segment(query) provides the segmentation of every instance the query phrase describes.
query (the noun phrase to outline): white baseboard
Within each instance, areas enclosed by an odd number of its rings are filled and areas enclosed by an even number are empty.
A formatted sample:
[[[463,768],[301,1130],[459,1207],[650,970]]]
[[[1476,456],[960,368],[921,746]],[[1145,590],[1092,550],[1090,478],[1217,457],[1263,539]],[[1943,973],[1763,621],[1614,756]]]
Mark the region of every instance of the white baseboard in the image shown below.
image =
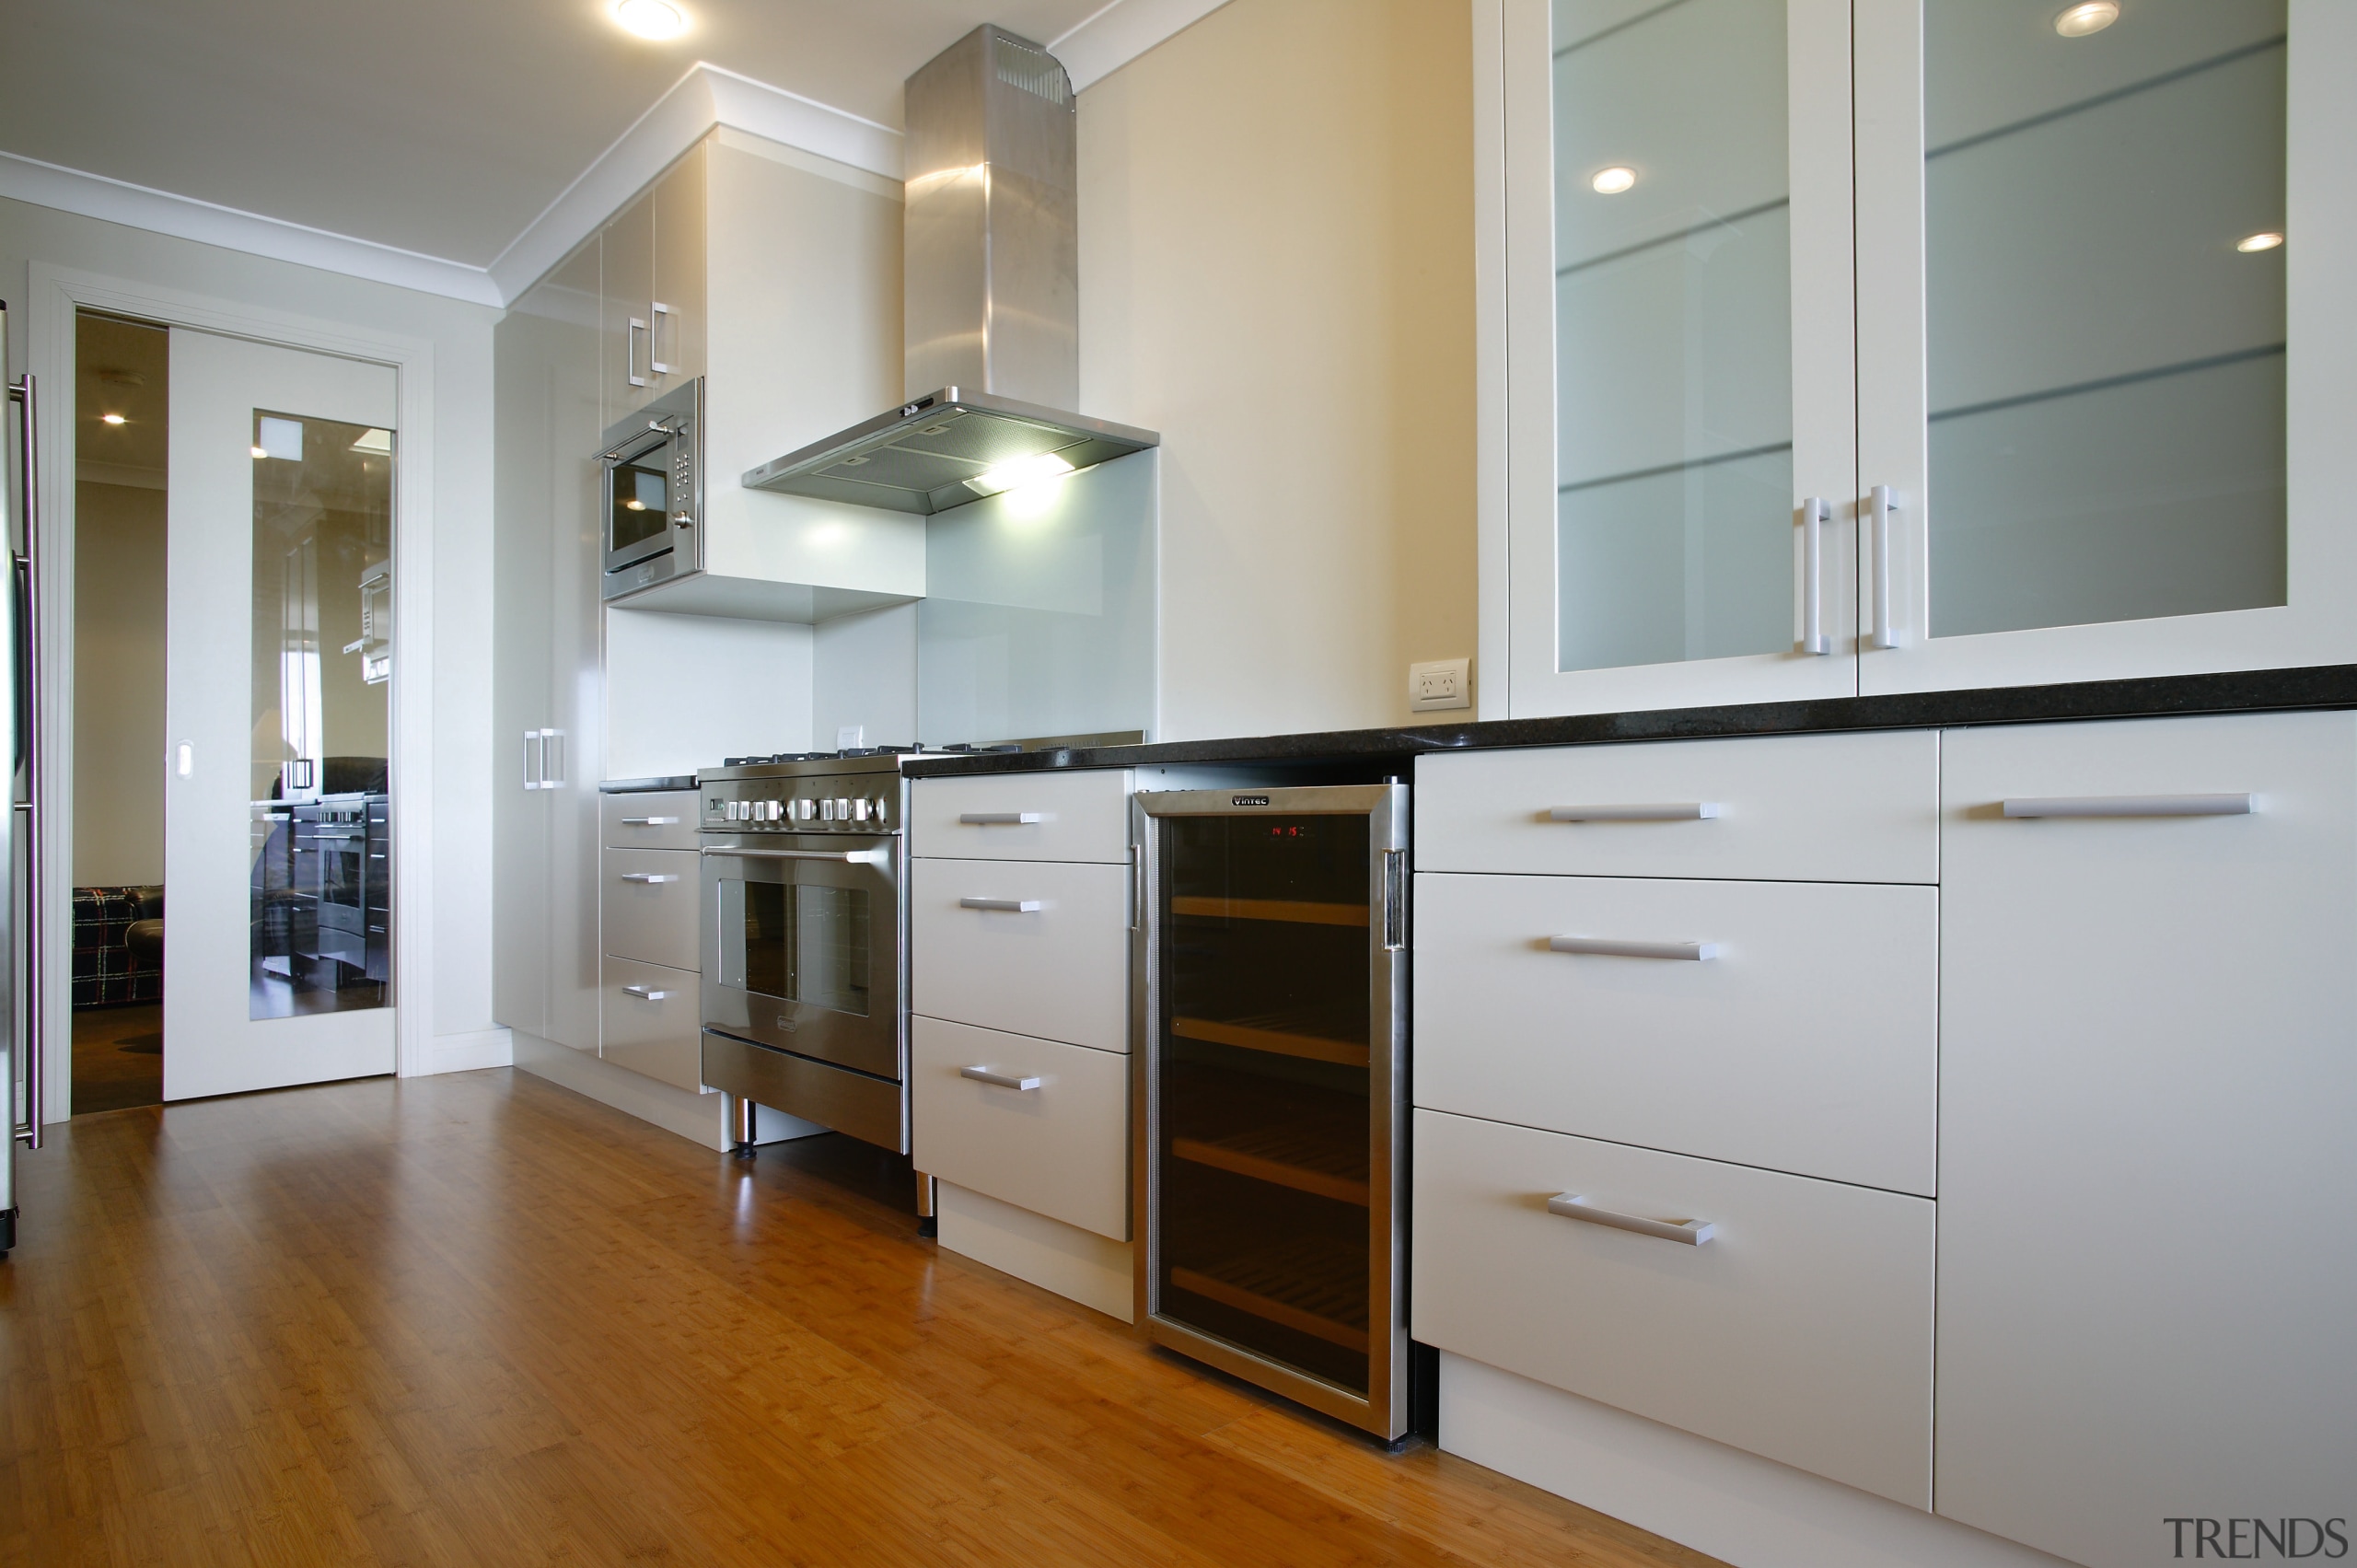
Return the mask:
[[[937,1185],[938,1242],[943,1249],[972,1259],[1126,1322],[1133,1320],[1132,1247],[941,1180]]]
[[[1463,1357],[1441,1353],[1438,1445],[1446,1450],[1742,1568],[2060,1568],[2061,1559]]]
[[[513,1046],[510,1030],[503,1027],[439,1036],[433,1038],[429,1074],[511,1066],[513,1063]]]

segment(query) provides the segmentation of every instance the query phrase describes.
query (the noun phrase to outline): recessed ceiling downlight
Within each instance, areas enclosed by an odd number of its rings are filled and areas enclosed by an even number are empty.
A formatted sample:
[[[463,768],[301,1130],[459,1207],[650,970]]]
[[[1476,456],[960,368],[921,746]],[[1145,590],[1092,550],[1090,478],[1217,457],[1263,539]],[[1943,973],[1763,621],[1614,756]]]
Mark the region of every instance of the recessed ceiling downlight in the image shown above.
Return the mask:
[[[2068,6],[2056,18],[2053,25],[2057,33],[2065,38],[2084,37],[2107,29],[2119,19],[2121,8],[2116,0],[2084,0],[2084,2]]]
[[[2247,236],[2236,243],[2236,250],[2246,254],[2273,250],[2284,244],[2284,237],[2282,233],[2273,231],[2263,231]]]
[[[617,0],[612,14],[617,23],[633,35],[648,40],[662,41],[679,37],[688,29],[689,22],[685,11],[669,0]]]
[[[1637,181],[1638,177],[1634,168],[1625,166],[1613,166],[1598,171],[1592,178],[1592,189],[1598,193],[1614,194],[1628,192]]]

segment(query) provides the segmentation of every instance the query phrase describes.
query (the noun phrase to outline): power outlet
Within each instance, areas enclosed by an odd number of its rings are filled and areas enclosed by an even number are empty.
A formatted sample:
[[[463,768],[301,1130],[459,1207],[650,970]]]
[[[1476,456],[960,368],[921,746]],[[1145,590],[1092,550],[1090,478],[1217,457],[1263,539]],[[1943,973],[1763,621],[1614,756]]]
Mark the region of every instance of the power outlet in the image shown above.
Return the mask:
[[[1410,709],[1414,712],[1470,708],[1469,657],[1411,664],[1409,672]]]

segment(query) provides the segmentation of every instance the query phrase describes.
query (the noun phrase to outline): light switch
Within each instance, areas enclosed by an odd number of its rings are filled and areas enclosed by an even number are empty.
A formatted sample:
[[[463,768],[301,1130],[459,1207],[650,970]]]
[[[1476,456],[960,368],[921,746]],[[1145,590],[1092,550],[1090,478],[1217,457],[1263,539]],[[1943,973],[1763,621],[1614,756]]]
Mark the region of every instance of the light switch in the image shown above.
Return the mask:
[[[1409,674],[1410,709],[1415,712],[1470,708],[1469,657],[1411,664]]]

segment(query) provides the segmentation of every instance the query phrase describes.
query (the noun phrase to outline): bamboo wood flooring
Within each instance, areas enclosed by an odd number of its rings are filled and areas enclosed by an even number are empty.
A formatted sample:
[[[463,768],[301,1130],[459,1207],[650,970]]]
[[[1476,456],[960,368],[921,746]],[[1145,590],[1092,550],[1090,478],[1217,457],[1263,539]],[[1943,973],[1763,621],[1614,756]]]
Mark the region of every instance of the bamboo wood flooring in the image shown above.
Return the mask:
[[[1128,1327],[949,1254],[916,1236],[913,1215],[857,1188],[874,1159],[840,1138],[772,1148],[749,1163],[715,1156],[538,1079],[504,1070],[407,1081],[377,1080],[79,1118],[21,1162],[22,1245],[0,1268],[0,1563],[119,1564],[1105,1564],[1692,1568],[1710,1560],[1427,1447],[1395,1457],[1290,1406],[1144,1345]]]

